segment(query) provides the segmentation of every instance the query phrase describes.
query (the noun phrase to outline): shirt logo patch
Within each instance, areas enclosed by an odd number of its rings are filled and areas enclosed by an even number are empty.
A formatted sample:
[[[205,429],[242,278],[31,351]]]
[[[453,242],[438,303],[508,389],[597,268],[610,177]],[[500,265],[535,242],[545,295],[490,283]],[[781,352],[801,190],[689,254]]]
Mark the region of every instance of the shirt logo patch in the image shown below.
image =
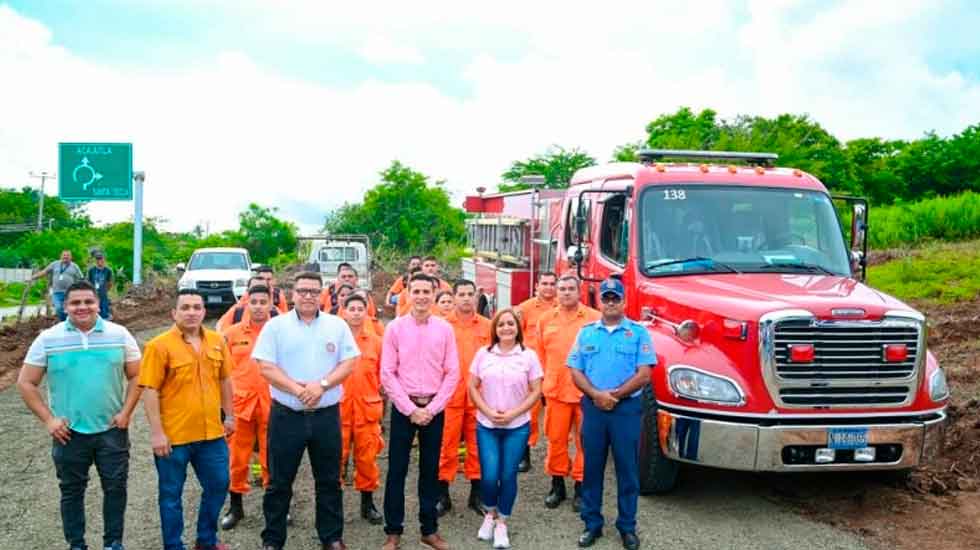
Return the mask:
[[[651,346],[648,344],[643,344],[641,347],[641,349],[643,353],[647,353],[651,352]]]
[[[626,329],[625,331],[625,335],[628,339],[629,338],[633,337],[633,333],[631,329]]]
[[[326,345],[326,351],[329,353],[335,353],[336,351],[336,345],[332,342],[328,342]]]
[[[595,352],[597,349],[595,345],[586,345],[582,348],[584,352]]]

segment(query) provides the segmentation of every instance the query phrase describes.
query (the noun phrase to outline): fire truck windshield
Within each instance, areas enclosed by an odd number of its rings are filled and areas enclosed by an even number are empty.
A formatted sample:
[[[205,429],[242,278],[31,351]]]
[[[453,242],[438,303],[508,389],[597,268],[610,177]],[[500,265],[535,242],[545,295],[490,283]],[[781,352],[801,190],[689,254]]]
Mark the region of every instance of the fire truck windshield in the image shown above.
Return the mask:
[[[849,256],[831,199],[824,193],[804,190],[694,184],[681,184],[668,186],[651,186],[644,190],[640,202],[640,231],[641,267],[646,275],[655,277],[691,273],[727,273],[738,272],[809,273],[850,276]]]

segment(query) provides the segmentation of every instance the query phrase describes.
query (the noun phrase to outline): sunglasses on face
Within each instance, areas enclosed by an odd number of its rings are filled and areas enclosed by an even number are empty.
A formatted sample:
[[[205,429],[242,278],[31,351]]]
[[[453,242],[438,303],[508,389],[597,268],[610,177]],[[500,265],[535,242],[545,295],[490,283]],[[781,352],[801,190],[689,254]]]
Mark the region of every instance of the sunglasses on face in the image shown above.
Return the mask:
[[[601,296],[601,302],[605,304],[617,304],[623,301],[620,296],[613,294],[606,294]]]

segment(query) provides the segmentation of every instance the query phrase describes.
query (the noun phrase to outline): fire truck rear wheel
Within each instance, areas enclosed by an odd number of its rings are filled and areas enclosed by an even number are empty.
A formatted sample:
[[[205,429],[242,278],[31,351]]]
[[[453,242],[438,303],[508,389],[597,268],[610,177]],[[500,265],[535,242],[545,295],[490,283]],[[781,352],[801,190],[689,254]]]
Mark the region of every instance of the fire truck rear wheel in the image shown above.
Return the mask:
[[[657,422],[657,405],[652,385],[646,385],[643,390],[644,408],[642,429],[640,438],[639,461],[640,491],[643,495],[663,494],[672,491],[676,485],[679,471],[679,463],[664,456],[660,450]]]

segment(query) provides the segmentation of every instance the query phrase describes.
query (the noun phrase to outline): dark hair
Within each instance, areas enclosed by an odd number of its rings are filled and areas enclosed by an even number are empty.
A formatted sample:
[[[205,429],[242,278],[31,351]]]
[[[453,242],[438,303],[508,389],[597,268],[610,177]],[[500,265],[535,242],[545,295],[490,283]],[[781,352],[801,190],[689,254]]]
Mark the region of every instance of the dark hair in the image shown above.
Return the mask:
[[[348,270],[352,272],[357,276],[358,275],[358,271],[351,265],[349,263],[338,268],[338,273],[339,275],[340,271],[347,270]]]
[[[338,264],[336,271],[338,273],[345,268],[352,268],[351,264],[347,262],[342,262]]]
[[[358,294],[350,294],[345,300],[343,305],[346,309],[353,302],[357,301],[361,302],[366,309],[368,305],[365,298]]]
[[[347,284],[343,284],[336,288],[336,292],[339,296],[340,291],[346,288],[352,292],[356,289],[351,285]]]
[[[248,291],[249,295],[258,294],[265,294],[271,297],[271,293],[269,287],[263,284],[262,284],[249,288]]]
[[[545,271],[538,274],[538,281],[545,277],[551,277],[555,278],[557,283],[558,276],[555,272],[551,271]]]
[[[413,255],[409,257],[409,262],[411,262],[413,260],[417,259],[421,261],[422,259],[422,257],[418,255]]]
[[[322,277],[319,273],[311,271],[302,271],[297,273],[294,277],[294,283],[304,279],[311,280],[315,281],[319,283],[322,288],[323,284],[323,280]]]
[[[434,262],[439,263],[439,261],[435,256],[431,255],[427,256],[426,256],[422,259],[422,263],[431,261]]]
[[[491,332],[491,341],[487,348],[488,351],[500,342],[497,333],[497,327],[502,315],[506,314],[510,314],[514,319],[517,327],[516,342],[522,349],[526,349],[523,342],[523,332],[521,325],[520,318],[515,310],[508,308],[497,311],[491,322],[490,328]]]
[[[260,285],[261,283],[264,287],[264,279],[261,277],[255,276],[253,276],[248,279],[247,284],[248,287],[251,287],[253,281],[261,281]]]
[[[86,280],[80,280],[71,284],[67,289],[65,293],[65,301],[67,301],[69,295],[74,291],[89,291],[96,295],[96,289],[91,283]]]
[[[418,281],[422,281],[429,282],[432,286],[434,290],[437,286],[436,279],[425,274],[420,272],[417,272],[412,274],[409,280],[409,285],[413,282]]]
[[[476,286],[474,282],[470,280],[464,279],[459,279],[454,282],[452,286],[452,291],[454,295],[460,287],[465,286],[469,286],[473,287],[475,293],[476,289]]]
[[[434,302],[438,303],[439,300],[444,296],[448,296],[453,297],[453,292],[446,290],[440,290],[436,295]]]
[[[175,303],[179,301],[180,297],[185,296],[195,296],[200,297],[203,303],[204,297],[201,292],[194,288],[186,288],[178,290],[176,298]]]
[[[574,281],[577,287],[580,285],[580,279],[575,275],[570,273],[566,273],[558,278],[558,282],[565,281]]]
[[[257,273],[270,273],[274,274],[274,270],[269,266],[265,265],[259,267],[254,270]]]

